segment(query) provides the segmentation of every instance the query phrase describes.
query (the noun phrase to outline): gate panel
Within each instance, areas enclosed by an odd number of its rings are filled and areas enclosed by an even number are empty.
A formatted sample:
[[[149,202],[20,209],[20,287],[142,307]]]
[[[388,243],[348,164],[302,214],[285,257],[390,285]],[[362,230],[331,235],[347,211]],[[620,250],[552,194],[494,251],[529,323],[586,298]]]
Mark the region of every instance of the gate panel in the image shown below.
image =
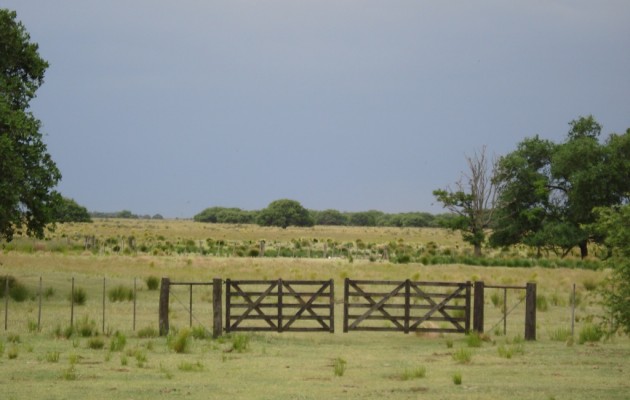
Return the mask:
[[[274,331],[278,332],[293,331],[319,331],[334,332],[334,284],[333,280],[325,281],[238,281],[226,280],[226,331]]]
[[[361,331],[401,331],[407,333],[411,331],[418,332],[454,332],[461,333],[468,332],[470,328],[470,283],[393,281],[362,281],[346,279],[344,291],[344,333],[352,330]]]

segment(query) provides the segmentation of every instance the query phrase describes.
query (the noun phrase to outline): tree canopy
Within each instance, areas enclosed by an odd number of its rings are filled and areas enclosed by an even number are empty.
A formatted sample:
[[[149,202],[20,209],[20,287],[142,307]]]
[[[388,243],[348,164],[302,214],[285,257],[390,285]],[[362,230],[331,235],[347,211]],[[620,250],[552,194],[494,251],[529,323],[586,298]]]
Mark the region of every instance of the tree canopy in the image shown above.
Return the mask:
[[[53,189],[61,178],[60,172],[48,153],[40,132],[41,123],[29,110],[30,102],[35,96],[37,89],[42,85],[48,64],[38,53],[38,44],[30,42],[30,36],[22,23],[16,21],[17,13],[4,9],[0,9],[0,198],[0,237],[10,241],[16,231],[20,232],[25,229],[26,234],[38,237],[43,237],[46,225],[53,221],[53,212],[62,197]]]
[[[287,199],[280,199],[270,203],[267,208],[261,210],[258,216],[258,224],[262,226],[276,226],[286,228],[289,226],[310,227],[314,225],[314,221],[307,210],[298,201]]]
[[[594,208],[617,205],[628,201],[630,189],[630,129],[623,135],[612,134],[603,143],[598,140],[602,128],[591,115],[570,122],[570,129],[564,142],[559,144],[537,137],[527,138],[518,145],[516,150],[500,159],[495,180],[501,187],[493,234],[490,239],[492,244],[502,246],[523,243],[534,247],[558,250],[565,255],[576,246],[580,248],[582,258],[588,255],[588,241],[602,241],[590,226],[595,220]]]
[[[63,197],[59,204],[55,208],[53,214],[53,218],[55,222],[65,223],[68,222],[92,222],[91,216],[86,208],[78,204],[75,200]]]

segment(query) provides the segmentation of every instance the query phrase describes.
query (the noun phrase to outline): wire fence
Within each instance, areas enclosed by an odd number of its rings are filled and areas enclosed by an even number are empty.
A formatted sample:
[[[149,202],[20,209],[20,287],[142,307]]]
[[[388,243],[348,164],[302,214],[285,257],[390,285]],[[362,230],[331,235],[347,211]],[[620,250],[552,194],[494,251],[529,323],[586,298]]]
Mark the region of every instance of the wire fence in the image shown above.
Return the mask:
[[[91,324],[95,331],[105,333],[119,331],[134,331],[147,327],[157,328],[157,308],[160,292],[153,287],[149,288],[146,281],[138,278],[121,278],[109,277],[95,278],[78,275],[71,278],[51,276],[21,275],[0,275],[0,297],[2,301],[2,329],[6,331],[40,331],[64,329],[80,322]]]

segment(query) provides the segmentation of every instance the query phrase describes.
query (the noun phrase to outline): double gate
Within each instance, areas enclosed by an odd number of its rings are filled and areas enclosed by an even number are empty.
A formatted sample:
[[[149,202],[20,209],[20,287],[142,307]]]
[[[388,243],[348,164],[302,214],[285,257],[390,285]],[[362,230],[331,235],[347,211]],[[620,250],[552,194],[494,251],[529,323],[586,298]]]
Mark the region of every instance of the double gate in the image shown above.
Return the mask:
[[[192,326],[192,286],[197,285],[212,285],[213,319],[212,333],[216,337],[224,332],[250,331],[301,332],[335,332],[335,308],[334,281],[278,280],[268,281],[216,279],[209,283],[172,282],[167,278],[162,278],[159,324],[161,334],[167,334],[169,329],[169,293],[171,285],[190,285],[190,322]],[[415,332],[468,333],[471,329],[472,283],[397,281],[377,281],[345,279],[343,297],[343,331],[398,331],[406,333]],[[525,339],[535,340],[535,312],[536,284],[528,283],[526,287],[526,320]],[[474,317],[472,329],[483,333],[484,307],[484,282],[476,282],[474,288]],[[225,319],[223,319],[223,289],[225,284]]]

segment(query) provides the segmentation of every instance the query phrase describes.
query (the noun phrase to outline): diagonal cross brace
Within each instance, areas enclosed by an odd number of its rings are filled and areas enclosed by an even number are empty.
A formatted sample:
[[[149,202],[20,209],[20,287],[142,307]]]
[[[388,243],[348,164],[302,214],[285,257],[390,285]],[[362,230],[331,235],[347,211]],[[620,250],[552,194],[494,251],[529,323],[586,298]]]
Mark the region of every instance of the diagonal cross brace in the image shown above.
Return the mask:
[[[349,282],[372,306],[352,323],[349,328],[353,329],[357,328],[358,324],[362,322],[370,315],[377,310],[381,313],[390,321],[398,327],[399,329],[404,330],[404,326],[399,322],[397,318],[388,313],[383,307],[386,302],[393,296],[397,295],[405,286],[405,281],[398,286],[391,292],[387,295],[382,298],[379,302],[375,302],[372,297],[368,295],[354,282]]]
[[[277,329],[277,325],[273,322],[272,318],[265,314],[263,310],[259,306],[264,299],[278,284],[277,282],[273,282],[268,289],[263,292],[257,299],[256,301],[252,301],[249,295],[244,292],[236,283],[231,283],[232,287],[237,290],[237,295],[243,297],[245,301],[249,304],[249,308],[241,315],[238,318],[231,326],[231,330],[235,328],[249,315],[252,310],[255,310],[272,328]]]
[[[316,313],[311,307],[311,306],[316,299],[320,297],[323,292],[330,286],[330,282],[326,283],[320,287],[320,289],[305,302],[300,295],[298,295],[295,291],[290,285],[283,281],[283,286],[298,300],[301,305],[301,307],[293,317],[283,326],[283,330],[285,330],[291,326],[304,312],[304,311],[308,311],[312,316],[316,317],[317,322],[326,330],[329,330],[330,328],[323,320],[325,319]]]
[[[462,291],[465,287],[461,286],[447,297],[440,302],[441,303],[436,303],[432,298],[423,291],[416,285],[412,283],[411,286],[417,294],[429,302],[432,307],[420,320],[411,325],[409,329],[416,329],[421,323],[426,321],[437,311],[441,314],[451,323],[459,330],[463,331],[466,329],[460,325],[458,321],[454,320],[453,317],[443,310],[444,305],[445,305]]]

